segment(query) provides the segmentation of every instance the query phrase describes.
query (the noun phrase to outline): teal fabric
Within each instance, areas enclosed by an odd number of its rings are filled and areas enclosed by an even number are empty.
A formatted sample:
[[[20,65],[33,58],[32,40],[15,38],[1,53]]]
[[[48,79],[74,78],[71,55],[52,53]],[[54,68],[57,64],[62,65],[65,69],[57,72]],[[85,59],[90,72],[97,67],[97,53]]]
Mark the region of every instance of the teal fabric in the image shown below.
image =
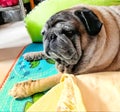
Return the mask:
[[[38,51],[43,50],[43,45],[39,43],[40,44],[33,43],[29,45],[24,49],[24,50],[14,66],[11,71],[9,76],[6,81],[0,92],[0,112],[24,112],[32,103],[35,98],[33,98],[34,96],[29,97],[21,100],[16,100],[11,96],[8,95],[9,90],[12,88],[15,83],[31,79],[35,79],[44,78],[53,75],[57,73],[55,66],[52,61],[44,60],[29,62],[23,59],[22,54],[26,53],[27,52],[34,51]],[[38,94],[37,96],[39,96]]]

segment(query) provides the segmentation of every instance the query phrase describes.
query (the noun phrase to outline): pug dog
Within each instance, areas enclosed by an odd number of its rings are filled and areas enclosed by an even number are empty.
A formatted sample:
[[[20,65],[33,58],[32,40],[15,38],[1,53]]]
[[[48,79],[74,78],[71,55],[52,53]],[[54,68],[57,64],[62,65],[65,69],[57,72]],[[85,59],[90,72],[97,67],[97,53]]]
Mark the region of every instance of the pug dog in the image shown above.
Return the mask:
[[[59,12],[55,14],[51,17],[49,19],[46,23],[42,31],[43,39],[44,51],[42,52],[34,52],[28,53],[24,55],[24,58],[29,61],[49,58],[55,60],[57,69],[60,73],[59,74],[45,79],[35,80],[19,83],[14,86],[10,93],[10,94],[16,98],[20,98],[29,96],[37,92],[39,92],[47,89],[53,86],[58,83],[61,76],[61,73],[65,73],[77,75],[88,73],[98,72],[111,71],[119,71],[120,69],[120,14],[120,5],[118,6],[111,6],[107,7],[103,6],[95,6],[79,5]],[[47,88],[40,89],[42,88],[38,83],[38,87],[39,89],[35,90],[34,88],[31,93],[26,92],[27,88],[24,93],[21,88],[26,88],[28,83],[29,83],[29,88],[36,84],[36,82],[41,82],[39,81],[43,81]],[[21,89],[22,93],[19,93]]]

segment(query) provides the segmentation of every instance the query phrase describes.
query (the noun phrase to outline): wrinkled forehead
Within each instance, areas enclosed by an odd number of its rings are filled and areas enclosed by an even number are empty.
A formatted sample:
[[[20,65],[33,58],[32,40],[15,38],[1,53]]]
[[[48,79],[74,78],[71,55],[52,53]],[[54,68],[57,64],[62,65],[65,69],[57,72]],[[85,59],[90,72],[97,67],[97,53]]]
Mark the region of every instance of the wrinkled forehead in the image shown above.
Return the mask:
[[[56,24],[55,25],[53,28],[63,30],[69,31],[75,29],[76,29],[73,23],[71,22],[73,21],[69,21],[65,22],[59,22]]]
[[[63,11],[59,12],[50,17],[48,21],[46,23],[42,31],[43,32],[49,31],[47,30],[55,27],[60,28],[66,28],[64,29],[72,28],[73,30],[74,26],[73,23],[74,25],[74,20],[77,18],[74,18],[73,14],[72,16],[72,12],[66,11]]]
[[[65,32],[69,31],[67,32],[77,30],[75,26],[75,25],[68,21],[69,22],[59,22],[57,23],[52,27],[45,30],[44,31],[44,35],[48,35],[53,34],[53,32],[57,34],[59,34],[63,32]]]
[[[48,21],[45,23],[47,23],[47,27],[50,28],[54,26],[58,23],[61,23],[62,25],[62,21],[64,23],[72,20],[75,19],[72,14],[71,12],[64,11],[60,11],[62,12],[59,12],[50,17]]]

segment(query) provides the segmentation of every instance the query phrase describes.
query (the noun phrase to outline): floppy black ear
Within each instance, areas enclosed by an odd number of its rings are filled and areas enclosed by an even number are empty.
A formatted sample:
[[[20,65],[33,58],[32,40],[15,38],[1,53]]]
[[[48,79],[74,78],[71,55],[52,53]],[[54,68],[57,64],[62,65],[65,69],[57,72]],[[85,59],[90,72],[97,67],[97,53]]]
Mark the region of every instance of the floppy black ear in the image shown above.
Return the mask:
[[[100,31],[102,26],[102,24],[98,18],[94,13],[94,12],[86,8],[83,8],[85,9],[75,11],[74,13],[83,23],[84,24],[87,31],[89,35],[93,36],[97,35]]]

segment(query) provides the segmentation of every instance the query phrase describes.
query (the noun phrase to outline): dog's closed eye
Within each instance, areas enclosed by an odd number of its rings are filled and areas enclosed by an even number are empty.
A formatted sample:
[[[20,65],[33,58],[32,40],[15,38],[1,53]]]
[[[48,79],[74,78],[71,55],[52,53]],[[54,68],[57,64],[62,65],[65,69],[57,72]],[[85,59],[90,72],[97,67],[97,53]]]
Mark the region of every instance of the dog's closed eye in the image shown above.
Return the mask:
[[[74,30],[70,30],[68,31],[63,29],[62,32],[62,34],[64,34],[68,37],[70,37],[74,35],[75,33],[75,31]]]

